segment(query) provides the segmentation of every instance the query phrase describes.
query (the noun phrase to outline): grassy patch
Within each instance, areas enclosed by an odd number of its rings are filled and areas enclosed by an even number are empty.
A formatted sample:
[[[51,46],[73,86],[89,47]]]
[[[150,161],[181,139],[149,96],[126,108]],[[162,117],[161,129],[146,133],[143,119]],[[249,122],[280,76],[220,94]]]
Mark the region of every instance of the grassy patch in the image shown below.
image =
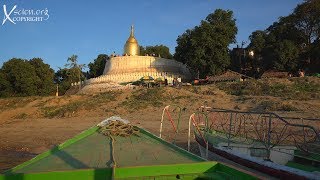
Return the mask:
[[[163,101],[165,98],[163,89],[159,88],[151,88],[149,89],[141,89],[133,92],[133,94],[129,97],[127,97],[125,101],[120,105],[122,105],[129,109],[136,110],[148,107],[148,106],[159,107],[163,105]]]
[[[175,102],[183,99],[188,99],[189,99],[189,100],[193,97],[189,95],[181,95],[185,93],[172,93],[168,92],[170,93],[166,93],[161,96],[168,98],[167,99]]]
[[[12,109],[26,106],[29,103],[37,99],[37,97],[12,97],[10,98],[5,98],[1,99],[2,102],[0,104],[0,111],[2,111],[8,109]]]
[[[89,110],[95,109],[95,108],[100,106],[105,103],[112,102],[110,101],[115,101],[120,93],[121,92],[111,91],[109,92],[105,92],[100,94],[94,95],[83,100],[73,102],[61,106],[57,106],[43,107],[42,110],[43,115],[48,118],[59,117],[67,117],[72,116],[78,111],[82,109]]]
[[[86,100],[86,109],[90,109],[89,110],[99,106],[100,105],[104,103],[110,102],[112,101],[116,101],[118,96],[121,93],[118,91],[111,91],[107,92],[104,92],[93,96]]]
[[[209,90],[205,90],[201,93],[204,95],[216,95],[216,93],[210,89]]]
[[[171,100],[176,101],[176,100],[185,99],[189,99],[192,97],[188,95],[183,96],[185,95],[179,95],[177,96],[171,96]]]
[[[261,110],[268,111],[296,111],[300,109],[297,108],[293,105],[280,102],[270,101],[263,101],[258,105],[263,109]]]
[[[25,113],[21,113],[17,115],[13,118],[18,119],[25,119],[29,116]]]
[[[256,80],[250,80],[243,82],[231,82],[221,83],[217,84],[218,88],[230,94],[238,96],[248,95],[261,96],[270,96],[281,97],[287,99],[305,100],[320,99],[320,79],[312,77],[308,77],[304,78],[294,78],[289,81],[285,79],[283,81],[266,79]]]
[[[185,86],[187,87],[182,87],[185,89],[193,93],[198,94],[201,92],[201,87],[199,86]]]
[[[220,89],[224,91],[229,94],[238,96],[249,95],[261,95],[262,93],[262,88],[258,81],[254,80],[250,80],[252,81],[238,82],[226,82],[218,83],[217,86]]]
[[[61,106],[56,106],[46,107],[42,108],[42,111],[45,117],[49,118],[58,117],[68,117],[75,113],[78,110],[86,103],[83,101],[76,101],[78,102],[73,102],[69,104]]]

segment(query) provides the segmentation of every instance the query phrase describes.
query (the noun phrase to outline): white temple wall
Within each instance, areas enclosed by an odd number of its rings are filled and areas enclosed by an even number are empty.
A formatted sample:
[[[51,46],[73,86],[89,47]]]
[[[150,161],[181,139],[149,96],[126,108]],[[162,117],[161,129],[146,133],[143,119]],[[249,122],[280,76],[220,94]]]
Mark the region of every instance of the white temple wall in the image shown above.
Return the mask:
[[[181,76],[182,80],[191,80],[191,75],[187,67],[182,63],[172,60],[163,58],[148,56],[122,56],[120,57],[114,57],[107,61],[105,67],[103,75],[96,78],[93,78],[86,81],[86,84],[97,83],[105,83],[110,81],[119,83],[126,82],[131,82],[139,80],[142,76],[150,76],[154,78],[154,79],[158,78],[162,78],[166,77],[170,84],[174,78]]]
[[[160,72],[158,71],[167,72],[173,72],[182,73],[186,67],[185,65],[181,63],[174,60],[167,59],[149,56],[123,56],[119,57],[114,57],[107,61],[103,75],[115,74],[133,72]]]

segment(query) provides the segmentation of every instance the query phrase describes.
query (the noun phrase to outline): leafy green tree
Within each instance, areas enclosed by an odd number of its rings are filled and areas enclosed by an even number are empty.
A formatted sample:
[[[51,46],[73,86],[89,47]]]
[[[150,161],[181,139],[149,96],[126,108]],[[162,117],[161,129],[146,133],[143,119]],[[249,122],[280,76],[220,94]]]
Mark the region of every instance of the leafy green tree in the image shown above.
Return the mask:
[[[304,36],[304,41],[302,45],[303,49],[302,50],[301,55],[303,62],[303,66],[309,70],[311,72],[320,72],[320,68],[316,68],[319,67],[320,61],[318,57],[313,55],[317,54],[317,48],[316,48],[320,39],[320,1],[318,0],[305,0],[304,3],[300,4],[295,8],[293,13],[292,15],[295,19],[295,24],[296,28],[303,32]]]
[[[284,41],[277,43],[274,51],[275,57],[273,66],[277,69],[283,71],[292,71],[297,70],[299,54],[299,50],[292,41],[288,40],[284,40]]]
[[[29,61],[21,59],[13,58],[3,64],[2,68],[0,70],[0,96],[4,97],[7,96],[16,96],[45,95],[51,95],[54,91],[54,72],[47,63],[46,65],[41,58],[34,58]]]
[[[275,22],[270,26],[266,30],[270,36],[269,42],[267,43],[274,43],[279,41],[288,40],[292,41],[296,46],[300,46],[303,42],[304,44],[305,34],[301,30],[296,27],[296,18],[292,15],[291,15],[284,17],[280,17],[278,22]]]
[[[201,77],[205,77],[207,75],[213,75],[218,74],[222,72],[229,66],[230,62],[229,50],[228,47],[230,44],[235,42],[235,36],[237,32],[236,21],[233,16],[233,12],[229,10],[216,9],[214,13],[208,15],[205,20],[201,21],[201,24],[192,29],[187,31],[177,38],[177,43],[176,52],[174,58],[179,61],[185,63],[195,71],[199,73]]]
[[[146,55],[146,54],[150,55],[154,54],[155,56],[159,56],[159,55],[164,58],[168,59],[172,59],[173,57],[168,47],[163,45],[157,45],[153,46],[146,46],[145,48],[142,46],[140,46],[140,54],[142,55]]]
[[[305,37],[305,42],[308,46],[309,45],[315,41],[319,40],[320,36],[320,1],[318,0],[305,0],[304,3],[297,5],[292,15],[295,20],[295,24],[296,28],[300,30],[304,33]]]
[[[61,95],[65,94],[66,91],[71,87],[71,83],[77,82],[78,81],[78,77],[76,72],[73,70],[72,70],[65,68],[59,68],[59,70],[55,73],[55,77],[54,78],[55,82],[59,85],[59,95]]]
[[[267,33],[265,31],[257,30],[258,31],[254,31],[249,37],[251,43],[248,45],[248,49],[253,50],[256,55],[260,55],[261,56],[263,50],[266,45],[266,41]]]
[[[81,82],[82,79],[80,78],[84,77],[82,71],[83,68],[85,68],[85,64],[78,64],[78,59],[77,61],[78,56],[77,55],[73,55],[67,59],[68,64],[65,64],[65,67],[69,68],[68,72],[71,77],[70,79],[75,79],[73,78],[77,77],[77,81],[74,82]],[[81,86],[79,86],[79,89],[81,89]]]
[[[251,42],[248,48],[255,50],[255,59],[259,58],[262,62],[262,66],[265,70],[274,69],[288,71],[295,71],[298,69],[304,68],[310,72],[319,72],[320,68],[316,68],[320,63],[317,57],[317,46],[319,41],[320,27],[320,1],[316,0],[305,0],[304,2],[298,5],[291,14],[285,17],[280,17],[279,21],[275,22],[264,31],[260,32],[265,32],[263,36],[259,36],[255,30],[250,37]]]
[[[7,79],[6,75],[0,68],[0,97],[7,97],[11,95],[13,91],[13,90],[10,83]]]
[[[254,51],[255,55],[253,61],[263,69],[266,70],[271,69],[275,69],[283,71],[293,71],[297,70],[299,64],[299,60],[300,46],[303,42],[304,37],[301,31],[296,28],[294,24],[294,19],[291,15],[286,17],[280,17],[279,22],[275,22],[264,31],[256,31],[251,34],[249,38],[251,42],[247,48]]]
[[[260,70],[263,64],[263,57],[265,50],[266,45],[267,47],[267,36],[268,36],[266,31],[256,30],[258,31],[254,31],[249,37],[251,43],[248,45],[247,50],[248,52],[253,51],[253,56],[248,55],[246,61],[247,59],[247,66],[250,66],[247,68],[251,69],[251,72],[249,72],[249,75],[256,77],[258,77],[260,73]]]
[[[320,40],[316,40],[318,41],[313,42],[311,47],[310,54],[310,58],[312,61],[310,63],[309,69],[311,72],[320,73]]]
[[[88,65],[89,69],[89,77],[92,78],[97,77],[103,74],[103,73],[105,66],[106,62],[109,58],[108,55],[104,54],[99,54],[97,58],[95,59],[94,60],[94,61],[89,63]]]
[[[176,39],[178,45],[175,47],[175,51],[174,58],[179,61],[186,64],[188,60],[189,63],[193,62],[191,60],[190,62],[190,57],[193,56],[192,47],[191,37],[193,33],[193,30],[187,29],[182,35],[178,36],[177,41]],[[194,68],[196,68],[195,66]]]
[[[145,48],[144,47],[140,45],[139,47],[140,51],[140,55],[144,56],[145,54],[146,56]]]
[[[37,84],[38,95],[48,95],[53,94],[55,90],[54,79],[54,71],[51,67],[50,69],[50,65],[44,63],[42,59],[40,58],[34,58],[29,61],[29,63],[35,68],[35,72],[38,78],[36,79],[39,80],[35,83]]]
[[[4,63],[1,69],[1,76],[6,80],[1,80],[1,84],[5,86],[1,87],[2,93],[10,96],[26,96],[37,95],[37,83],[40,82],[40,79],[36,74],[35,68],[26,60],[14,58]]]
[[[59,93],[60,95],[65,94],[66,91],[71,87],[71,83],[80,82],[78,81],[84,80],[85,77],[84,76],[82,70],[85,66],[84,64],[79,64],[78,61],[78,57],[77,55],[73,55],[69,57],[68,56],[67,63],[64,68],[59,68],[59,70],[55,73],[54,80],[59,86]],[[79,90],[81,87],[82,86],[79,86]]]

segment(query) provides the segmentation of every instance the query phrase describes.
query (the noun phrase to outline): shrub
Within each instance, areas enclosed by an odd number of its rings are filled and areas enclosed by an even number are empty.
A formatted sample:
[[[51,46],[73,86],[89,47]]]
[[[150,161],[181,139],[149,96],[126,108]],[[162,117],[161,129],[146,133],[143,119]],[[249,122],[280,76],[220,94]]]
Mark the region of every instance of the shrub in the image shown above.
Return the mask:
[[[110,92],[106,92],[98,94],[83,100],[73,102],[62,106],[58,106],[44,107],[43,106],[42,111],[45,117],[51,118],[56,117],[65,117],[72,116],[79,110],[83,109],[90,110],[100,106],[105,103],[112,101],[115,101],[117,96],[121,93],[120,92],[114,91],[108,91]]]
[[[18,119],[25,119],[29,116],[25,113],[22,113],[17,115],[13,118]]]
[[[292,82],[287,82],[286,79],[281,81],[276,79],[266,80],[263,79],[259,80],[250,80],[243,82],[233,82],[221,83],[217,84],[218,88],[230,94],[238,96],[248,95],[261,96],[271,96],[280,97],[288,99],[306,100],[315,99],[320,99],[320,80],[312,78],[294,78],[289,80]]]
[[[263,109],[261,110],[268,111],[295,111],[299,109],[294,106],[290,104],[286,104],[281,102],[269,101],[262,101],[259,106]]]
[[[122,103],[122,105],[128,108],[135,110],[143,108],[145,108],[148,106],[159,107],[164,104],[162,102],[165,97],[162,89],[160,88],[152,88],[150,89],[145,89],[134,91],[132,95],[131,96],[127,98],[127,100]]]

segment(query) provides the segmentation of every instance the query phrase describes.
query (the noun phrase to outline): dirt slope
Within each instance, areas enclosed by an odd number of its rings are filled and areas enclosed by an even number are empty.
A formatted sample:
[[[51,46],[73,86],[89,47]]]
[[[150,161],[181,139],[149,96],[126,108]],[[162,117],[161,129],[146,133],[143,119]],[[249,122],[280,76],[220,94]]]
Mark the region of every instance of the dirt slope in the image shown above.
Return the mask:
[[[195,87],[191,86],[180,89],[169,87],[149,89],[142,89],[128,90],[104,92],[99,94],[85,95],[77,95],[54,97],[37,97],[15,98],[0,99],[0,171],[10,168],[22,162],[32,158],[34,155],[45,151],[56,145],[61,143],[88,128],[96,124],[107,117],[118,115],[129,120],[134,124],[143,127],[152,132],[158,135],[159,128],[162,110],[167,105],[178,105],[183,109],[181,121],[181,133],[177,140],[179,145],[186,147],[188,117],[202,105],[212,106],[210,107],[245,111],[250,110],[268,110],[269,107],[281,115],[304,117],[320,118],[320,103],[319,99],[302,100],[289,99],[285,99],[281,97],[242,95],[240,96],[228,94],[224,91],[220,90],[216,85],[207,85]],[[164,134],[166,139],[173,140],[173,132],[167,120],[164,125]],[[177,109],[171,109],[173,118],[177,119],[178,116]],[[282,107],[294,107],[294,109],[286,109]]]

